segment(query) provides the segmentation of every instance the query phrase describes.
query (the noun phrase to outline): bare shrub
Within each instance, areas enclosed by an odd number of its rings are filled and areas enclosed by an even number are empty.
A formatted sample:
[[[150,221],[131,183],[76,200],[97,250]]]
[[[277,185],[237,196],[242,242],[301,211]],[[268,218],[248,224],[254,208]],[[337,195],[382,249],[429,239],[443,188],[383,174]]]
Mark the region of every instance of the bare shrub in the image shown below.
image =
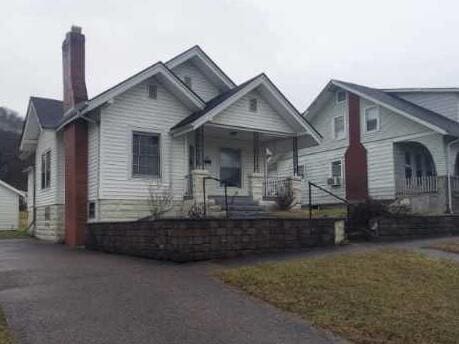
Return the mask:
[[[205,206],[203,202],[197,202],[195,201],[189,208],[187,212],[188,217],[192,218],[193,219],[201,219],[205,217]]]
[[[294,206],[295,204],[295,200],[294,193],[291,187],[289,186],[279,186],[278,193],[277,191],[277,195],[275,198],[275,202],[277,206],[280,210],[288,210]]]
[[[172,194],[169,192],[159,192],[156,190],[154,185],[149,185],[149,208],[152,218],[155,220],[159,219],[163,215],[172,209]]]

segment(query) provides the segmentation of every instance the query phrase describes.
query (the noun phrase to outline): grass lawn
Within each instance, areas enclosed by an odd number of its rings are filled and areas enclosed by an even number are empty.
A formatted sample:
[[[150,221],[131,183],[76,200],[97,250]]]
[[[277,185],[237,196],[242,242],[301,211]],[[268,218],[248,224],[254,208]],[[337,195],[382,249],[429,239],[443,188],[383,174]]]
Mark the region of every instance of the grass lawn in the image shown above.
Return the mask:
[[[8,329],[7,326],[6,320],[0,308],[0,344],[11,344],[15,343],[15,342],[10,334]]]
[[[296,313],[316,326],[327,329],[355,343],[457,343],[459,336],[459,265],[453,262],[431,259],[420,254],[401,250],[379,250],[369,252],[258,265],[227,270],[217,273],[219,277],[228,284],[239,288],[284,310]]]
[[[447,252],[455,253],[459,254],[459,239],[450,239],[452,240],[438,242],[427,247],[427,248],[431,248],[441,250]]]
[[[5,239],[16,239],[25,238],[29,237],[29,236],[26,231],[22,230],[0,230],[0,240]]]

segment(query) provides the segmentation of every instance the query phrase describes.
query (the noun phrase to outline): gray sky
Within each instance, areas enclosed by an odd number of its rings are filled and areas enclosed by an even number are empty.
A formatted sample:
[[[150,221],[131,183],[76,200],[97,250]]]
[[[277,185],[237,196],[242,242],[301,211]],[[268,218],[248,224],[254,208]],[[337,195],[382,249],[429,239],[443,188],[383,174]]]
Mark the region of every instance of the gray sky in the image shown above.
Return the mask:
[[[457,38],[459,19],[459,5],[457,1],[413,0],[381,1],[362,0],[308,1],[266,0],[226,1],[222,0],[154,1],[123,0],[119,1],[88,1],[16,0],[0,2],[0,106],[6,106],[24,114],[29,96],[34,95],[62,99],[61,44],[65,34],[72,24],[82,26],[86,39],[86,75],[88,91],[91,97],[158,60],[165,60],[198,43],[237,84],[261,72],[265,72],[302,112],[330,78],[359,82],[370,86],[391,87],[425,86],[436,87],[459,86],[459,46]]]

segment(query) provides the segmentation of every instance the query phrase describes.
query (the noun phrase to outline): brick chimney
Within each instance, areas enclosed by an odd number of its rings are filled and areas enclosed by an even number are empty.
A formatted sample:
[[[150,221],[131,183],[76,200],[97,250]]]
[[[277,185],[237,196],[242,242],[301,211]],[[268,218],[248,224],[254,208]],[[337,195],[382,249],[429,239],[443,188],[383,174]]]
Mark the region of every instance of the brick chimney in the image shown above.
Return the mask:
[[[85,81],[85,37],[82,33],[81,27],[76,26],[72,26],[70,31],[66,35],[65,39],[62,45],[63,67],[63,88],[64,112],[71,108],[77,104],[88,99]]]
[[[65,161],[65,243],[71,247],[76,247],[84,245],[85,241],[85,232],[87,220],[88,157],[88,135],[87,122],[82,119],[76,119],[65,126],[64,131]],[[72,26],[71,30],[67,33],[62,46],[63,62],[64,108],[64,112],[81,102],[87,100],[87,92],[85,82],[85,38],[80,27]]]

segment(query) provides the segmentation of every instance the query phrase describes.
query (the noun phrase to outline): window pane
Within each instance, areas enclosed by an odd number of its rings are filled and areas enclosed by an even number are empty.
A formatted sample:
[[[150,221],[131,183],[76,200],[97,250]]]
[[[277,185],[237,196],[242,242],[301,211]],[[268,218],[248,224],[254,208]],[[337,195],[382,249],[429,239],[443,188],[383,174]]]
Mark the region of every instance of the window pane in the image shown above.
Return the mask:
[[[370,108],[365,110],[366,124],[366,131],[373,131],[378,129],[378,124],[379,116],[378,111],[376,107],[375,107]]]
[[[336,162],[332,162],[332,177],[341,177],[341,161],[334,161]]]
[[[145,133],[134,133],[133,136],[132,159],[132,169],[133,175],[160,176],[160,167],[159,140],[158,136]]]
[[[344,138],[345,133],[344,116],[334,117],[334,134],[335,138],[339,139],[340,138]]]
[[[337,101],[338,102],[343,102],[346,98],[346,93],[343,91],[339,91],[336,93]]]

